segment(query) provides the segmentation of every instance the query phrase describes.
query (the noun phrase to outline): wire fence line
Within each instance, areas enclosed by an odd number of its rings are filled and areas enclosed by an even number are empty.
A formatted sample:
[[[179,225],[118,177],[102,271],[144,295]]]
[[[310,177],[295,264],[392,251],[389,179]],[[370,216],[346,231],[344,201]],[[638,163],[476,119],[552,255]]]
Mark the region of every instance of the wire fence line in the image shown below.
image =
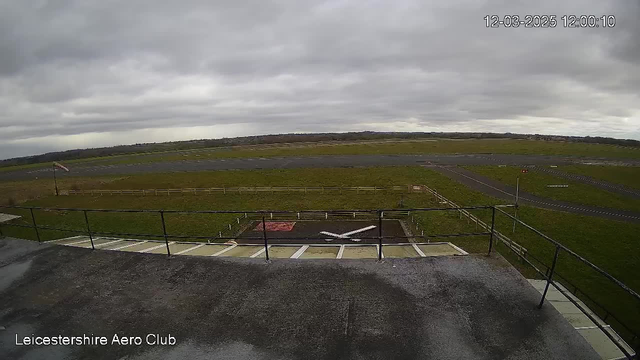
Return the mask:
[[[461,220],[464,215],[470,222],[474,222],[476,227],[480,227],[490,232],[492,226],[479,219],[478,217],[462,207],[446,198],[433,189],[432,189],[425,185],[422,185],[424,191],[433,194],[435,199],[442,204],[445,204],[454,208],[460,208],[459,213]],[[498,231],[494,229],[493,232],[496,239],[500,241],[514,251],[522,256],[526,257],[528,252],[526,248],[511,239]]]
[[[200,195],[220,193],[224,194],[231,193],[239,194],[288,192],[303,193],[332,193],[353,192],[360,193],[393,192],[420,193],[432,193],[436,200],[443,204],[456,208],[462,207],[425,185],[395,185],[386,187],[374,186],[359,186],[355,187],[335,186],[273,186],[221,187],[199,188],[159,189],[137,189],[91,190],[61,190],[59,195],[102,195],[112,196],[117,195],[140,195],[144,196],[179,195],[189,194],[194,195]],[[497,239],[521,255],[526,256],[528,250],[496,230],[495,235]],[[464,216],[477,227],[490,231],[492,227],[467,210],[460,209],[460,219]],[[241,223],[239,217],[236,224],[227,224],[228,232]],[[411,221],[417,230],[421,230],[417,221]],[[220,231],[218,237],[222,237]],[[270,217],[273,218],[273,212]]]
[[[531,230],[551,243],[557,248],[551,265],[547,265],[536,257],[528,253],[527,249],[495,229],[495,215],[490,225],[484,222],[464,208],[451,201],[427,186],[423,185],[424,190],[431,193],[440,204],[447,205],[459,209],[460,219],[464,216],[478,226],[491,232],[494,238],[505,245],[524,263],[528,264],[540,275],[548,281],[539,307],[541,307],[550,284],[561,293],[591,320],[595,323],[598,328],[621,350],[628,359],[635,359],[637,354],[632,354],[616,337],[609,332],[583,306],[574,299],[551,278],[554,276],[574,288],[573,294],[585,298],[591,303],[599,307],[604,312],[603,323],[609,318],[613,319],[621,326],[617,328],[625,331],[625,338],[631,342],[637,350],[638,345],[638,333],[630,327],[626,322],[615,316],[605,307],[564,277],[554,271],[558,258],[558,254],[561,250],[570,254],[597,271],[615,284],[619,286],[637,300],[640,300],[638,294],[620,281],[574,252],[534,228],[502,210],[502,206],[495,206],[494,210],[506,216],[514,221]],[[532,261],[546,269],[543,273]]]
[[[190,188],[166,189],[114,189],[66,190],[60,190],[60,195],[68,196],[71,195],[133,195],[152,196],[186,194],[197,195],[203,195],[219,193],[225,194],[230,193],[242,194],[243,193],[280,193],[284,192],[307,193],[331,193],[354,192],[358,193],[395,192],[422,192],[421,186],[411,185],[398,185],[385,187],[379,186],[359,186],[355,187],[339,186],[318,186],[314,187],[302,186],[264,186],[228,187]]]
[[[382,220],[396,213],[401,217],[413,215],[417,212],[451,212],[466,216],[469,221],[473,220],[477,225],[489,231],[477,233],[464,233],[399,236],[404,239],[426,239],[430,237],[489,236],[488,254],[492,253],[493,240],[498,237],[495,227],[496,212],[502,214],[535,233],[545,241],[553,245],[556,249],[552,265],[547,267],[547,271],[540,270],[531,260],[540,261],[531,256],[526,256],[527,252],[522,252],[522,247],[515,246],[513,241],[499,240],[537,272],[547,283],[540,302],[541,307],[547,294],[548,286],[553,286],[563,294],[605,333],[630,360],[633,356],[616,336],[605,329],[583,304],[572,298],[557,283],[556,263],[560,252],[568,254],[578,261],[585,264],[631,296],[633,300],[640,301],[640,295],[605,271],[548,236],[509,214],[501,209],[515,205],[501,205],[461,207],[423,185],[422,189],[431,193],[449,207],[392,209],[305,210],[301,211],[283,210],[250,210],[246,211],[210,210],[191,211],[187,210],[114,209],[50,208],[18,206],[0,206],[2,208],[28,210],[32,225],[10,223],[0,224],[0,235],[3,226],[11,226],[33,229],[39,242],[41,238],[40,230],[62,231],[88,235],[91,242],[91,248],[95,249],[93,236],[140,236],[164,239],[167,255],[171,256],[169,239],[192,239],[209,240],[212,236],[177,235],[168,233],[164,214],[229,214],[239,226],[246,219],[257,217],[262,223],[262,237],[254,238],[264,241],[265,258],[269,260],[269,241],[291,239],[267,236],[265,222],[267,218],[272,219],[287,217],[292,218],[303,218],[312,217],[316,218],[341,217],[363,217],[377,219],[379,232],[377,236],[363,237],[361,239],[377,240],[378,260],[382,260],[382,246],[393,245],[382,241],[391,238],[383,233]],[[99,232],[91,228],[87,212],[128,213],[157,213],[162,226],[162,234]],[[71,230],[37,224],[34,210],[49,211],[73,211],[83,213],[86,229]],[[491,226],[471,214],[468,211],[481,209],[492,210]],[[638,335],[631,326],[626,324],[611,314],[627,331],[625,338],[637,343]],[[232,240],[238,237],[232,236],[224,236],[219,240]],[[306,237],[296,239],[307,240],[318,240]]]

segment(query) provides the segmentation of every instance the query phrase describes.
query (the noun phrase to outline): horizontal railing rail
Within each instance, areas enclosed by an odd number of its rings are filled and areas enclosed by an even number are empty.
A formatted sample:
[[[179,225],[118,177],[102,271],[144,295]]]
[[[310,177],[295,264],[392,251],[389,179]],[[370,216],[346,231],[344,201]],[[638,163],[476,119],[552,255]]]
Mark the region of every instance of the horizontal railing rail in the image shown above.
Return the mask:
[[[556,273],[556,266],[558,261],[558,257],[561,251],[566,253],[597,272],[611,282],[620,288],[638,302],[638,308],[640,308],[640,295],[625,284],[601,268],[550,237],[503,210],[496,208],[497,211],[512,220],[530,230],[554,246],[555,250],[553,260],[551,266],[548,266],[538,259],[529,254],[528,257],[533,258],[537,262],[547,268],[544,273],[525,256],[511,249],[514,253],[530,266],[542,277],[547,281],[538,307],[541,308],[545,299],[547,293],[550,286],[554,287],[593,322],[620,350],[628,359],[634,359],[637,354],[633,354],[629,352],[623,343],[607,330],[601,323],[602,319],[598,319],[590,312],[588,308],[574,299],[567,290],[562,288],[553,278],[555,276],[567,281]],[[616,317],[607,310],[599,303],[594,301],[583,291],[579,291],[600,308],[601,308],[628,332],[631,336],[630,340],[633,342],[638,340],[638,335],[636,331]],[[576,289],[578,289],[576,285],[570,284]]]
[[[91,248],[95,250],[94,236],[119,236],[158,239],[147,241],[165,242],[167,256],[171,256],[169,239],[183,240],[196,239],[227,241],[225,240],[249,240],[264,243],[265,258],[269,261],[269,247],[281,245],[273,242],[282,240],[297,241],[322,240],[321,236],[280,237],[276,236],[267,236],[266,219],[275,216],[288,216],[300,219],[301,215],[313,215],[327,218],[329,214],[339,216],[349,216],[354,215],[376,217],[378,236],[358,236],[358,239],[375,241],[361,244],[348,244],[355,246],[378,246],[378,260],[382,260],[383,247],[400,243],[386,243],[385,239],[406,240],[410,243],[417,244],[416,239],[426,240],[438,238],[489,236],[489,254],[491,254],[494,238],[503,244],[523,261],[533,268],[541,277],[547,280],[539,306],[543,305],[549,286],[553,286],[564,295],[604,332],[630,360],[633,356],[619,340],[603,327],[600,321],[581,304],[572,297],[568,291],[559,284],[563,282],[570,284],[578,291],[577,287],[555,273],[559,252],[565,252],[586,265],[623,290],[635,300],[640,302],[640,295],[609,273],[550,237],[503,210],[516,205],[503,205],[459,206],[434,193],[436,197],[451,207],[433,207],[393,209],[350,209],[328,210],[199,210],[155,209],[100,209],[78,208],[60,208],[0,205],[3,209],[28,210],[32,224],[10,222],[0,224],[0,236],[4,227],[11,226],[34,229],[36,237],[41,242],[40,230],[67,232],[77,234],[87,234],[91,243]],[[262,236],[240,237],[236,235],[222,236],[221,232],[216,236],[186,235],[171,234],[167,232],[165,214],[218,214],[241,215],[234,220],[240,225],[243,218],[262,222]],[[432,211],[457,212],[472,220],[485,231],[465,232],[450,234],[411,234],[392,236],[384,235],[384,219],[395,214],[409,216],[414,213]],[[158,214],[162,227],[162,233],[146,233],[114,232],[92,229],[87,213],[135,213]],[[520,245],[495,230],[495,219],[496,211],[537,234],[555,247],[555,253],[551,266],[546,265]],[[83,212],[86,229],[75,229],[37,224],[34,210],[56,212]],[[633,335],[632,341],[637,339],[637,334],[617,317],[597,302],[592,301]],[[473,210],[491,210],[491,223],[484,222],[469,212]],[[561,282],[554,280],[554,276],[561,278]],[[584,295],[591,299],[584,291],[579,291]],[[343,245],[336,242],[334,245]],[[538,266],[530,260],[537,262]]]

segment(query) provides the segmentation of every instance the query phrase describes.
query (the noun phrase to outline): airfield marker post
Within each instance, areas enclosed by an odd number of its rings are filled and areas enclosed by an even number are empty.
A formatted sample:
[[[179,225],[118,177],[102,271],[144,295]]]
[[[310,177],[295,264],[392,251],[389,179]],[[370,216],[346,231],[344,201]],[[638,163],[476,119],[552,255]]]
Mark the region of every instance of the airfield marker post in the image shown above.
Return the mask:
[[[382,259],[382,212],[378,210],[378,224],[379,222],[378,231],[378,260],[381,261]]]
[[[95,248],[91,230],[90,227],[88,219],[87,211],[85,210],[83,210],[86,226],[88,234],[89,235],[92,247],[92,250],[95,250]]]
[[[35,218],[33,210],[33,208],[30,208],[30,213],[32,218],[32,222],[35,230],[38,242],[41,242],[41,240],[38,229]]]
[[[493,245],[493,241],[495,224],[495,206],[493,206],[492,209],[492,216],[491,229],[489,242],[489,246],[488,255],[490,255],[492,250]]]
[[[547,282],[541,299],[538,308],[541,309],[550,285],[552,281],[552,279],[557,261],[560,249],[560,248],[561,247],[556,245],[556,248],[553,261],[550,270],[550,272],[547,278]]]
[[[268,242],[266,228],[265,216],[263,214],[262,218],[263,236],[264,240],[265,254],[266,261],[269,261]]]
[[[58,196],[59,196],[59,193],[57,185],[56,172],[56,165],[54,164],[52,165],[53,169],[53,174],[55,190],[55,195]]]
[[[161,220],[162,224],[163,232],[164,237],[167,251],[167,254],[170,258],[170,250],[168,241],[168,237],[166,229],[165,221],[164,216],[164,211],[162,210],[160,210]]]

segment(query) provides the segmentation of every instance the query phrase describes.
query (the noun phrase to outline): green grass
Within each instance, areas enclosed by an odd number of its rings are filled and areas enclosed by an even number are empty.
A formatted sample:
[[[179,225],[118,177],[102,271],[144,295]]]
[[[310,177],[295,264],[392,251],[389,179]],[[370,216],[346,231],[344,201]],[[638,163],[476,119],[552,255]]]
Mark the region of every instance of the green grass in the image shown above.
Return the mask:
[[[568,165],[559,167],[559,170],[575,174],[588,176],[598,180],[602,180],[616,184],[623,185],[631,188],[640,189],[640,167],[622,166],[585,165]]]
[[[502,139],[473,139],[467,140],[427,139],[425,140],[388,142],[390,141],[340,144],[332,143],[267,145],[263,146],[239,146],[230,150],[217,148],[123,155],[65,161],[66,164],[78,164],[95,161],[100,161],[103,165],[150,162],[226,158],[330,155],[385,154],[414,154],[437,153],[446,154],[457,153],[461,154],[466,153],[519,154],[560,155],[594,157],[640,159],[640,148],[624,147],[602,144],[594,144],[553,141]],[[0,168],[0,172],[28,168],[37,168],[51,165],[47,164],[32,164]]]
[[[398,208],[400,193],[388,193],[362,194],[351,193],[339,194],[261,194],[257,196],[253,194],[221,194],[201,196],[148,196],[144,197],[118,196],[90,196],[49,197],[24,204],[45,207],[127,209],[215,210],[290,210],[311,209]],[[92,231],[149,234],[162,235],[160,213],[107,213],[89,212]],[[226,235],[230,235],[226,228],[227,224],[236,222],[237,217],[243,218],[243,214],[179,214],[169,213],[165,215],[168,233],[175,235],[216,237],[221,230]],[[85,223],[81,212],[35,210],[34,214],[39,225],[85,231]],[[30,229],[21,229],[6,227],[6,235],[31,239],[35,239],[35,232]],[[406,206],[417,205],[429,200],[426,194],[402,194]],[[44,241],[62,237],[59,231],[44,231],[39,234]],[[12,209],[8,212],[23,215],[22,224],[30,224],[31,218],[27,210]],[[234,231],[238,231],[234,224]]]
[[[542,197],[579,204],[617,209],[636,211],[640,211],[640,200],[631,198],[576,181],[562,178],[545,173],[534,171],[530,171],[527,173],[521,173],[521,167],[507,166],[508,167],[486,166],[466,166],[465,168],[472,171],[515,188],[516,184],[516,177],[520,177],[520,190]],[[550,188],[546,186],[553,184],[568,184],[569,188]]]
[[[482,205],[503,203],[504,201],[486,196],[429,169],[420,167],[379,167],[358,169],[314,169],[235,171],[196,173],[181,173],[104,177],[79,185],[101,188],[138,188],[270,185],[381,186],[408,184],[426,184],[448,198],[462,205]],[[204,209],[237,210],[279,209],[284,210],[319,209],[372,208],[398,207],[400,193],[359,194],[346,192],[341,194],[234,194],[159,196],[64,196],[60,197],[46,196],[24,204],[54,207],[161,209],[196,210]],[[638,253],[637,235],[640,231],[640,225],[554,211],[520,207],[518,217],[585,257],[634,289],[640,292],[640,279],[634,273],[640,265],[640,257],[632,255]],[[562,253],[557,271],[629,324],[640,324],[640,315],[637,311],[638,304],[603,277],[584,265]],[[89,214],[93,231],[113,231],[161,234],[159,214]],[[232,216],[166,214],[168,233],[186,235],[209,234],[213,237],[236,217]],[[539,236],[520,226],[512,233],[512,221],[499,213],[496,218],[496,229],[527,248],[529,253],[549,266],[553,257],[554,247]],[[415,215],[421,227],[429,234],[475,231],[475,226],[454,212]],[[34,212],[39,224],[67,228],[84,229],[84,219],[80,213],[38,211]],[[461,239],[433,239],[432,241],[449,240],[471,252],[485,252],[487,248],[487,237]],[[440,206],[427,194],[403,194],[405,205],[423,207]],[[517,261],[502,244],[495,247],[527,276],[534,276],[531,270]],[[6,234],[33,239],[35,233],[30,229],[15,229],[2,226]],[[59,232],[43,231],[41,235],[46,239],[61,237]],[[476,211],[483,220],[490,221],[490,211]],[[28,212],[11,210],[25,215],[22,223],[30,223]]]

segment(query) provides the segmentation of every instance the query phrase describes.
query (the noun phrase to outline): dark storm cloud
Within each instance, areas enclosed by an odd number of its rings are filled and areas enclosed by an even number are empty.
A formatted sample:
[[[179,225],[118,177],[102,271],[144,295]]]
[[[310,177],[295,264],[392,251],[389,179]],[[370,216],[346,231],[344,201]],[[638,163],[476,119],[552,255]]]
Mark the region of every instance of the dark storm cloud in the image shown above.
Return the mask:
[[[508,131],[640,138],[640,24],[640,3],[629,1],[464,1],[458,2],[392,1],[185,1],[33,1],[0,1],[0,158],[58,149],[140,142],[284,132],[380,130],[387,131]],[[557,14],[615,14],[618,23],[614,29],[563,29],[561,23],[554,29],[485,29],[483,17],[489,14]]]

